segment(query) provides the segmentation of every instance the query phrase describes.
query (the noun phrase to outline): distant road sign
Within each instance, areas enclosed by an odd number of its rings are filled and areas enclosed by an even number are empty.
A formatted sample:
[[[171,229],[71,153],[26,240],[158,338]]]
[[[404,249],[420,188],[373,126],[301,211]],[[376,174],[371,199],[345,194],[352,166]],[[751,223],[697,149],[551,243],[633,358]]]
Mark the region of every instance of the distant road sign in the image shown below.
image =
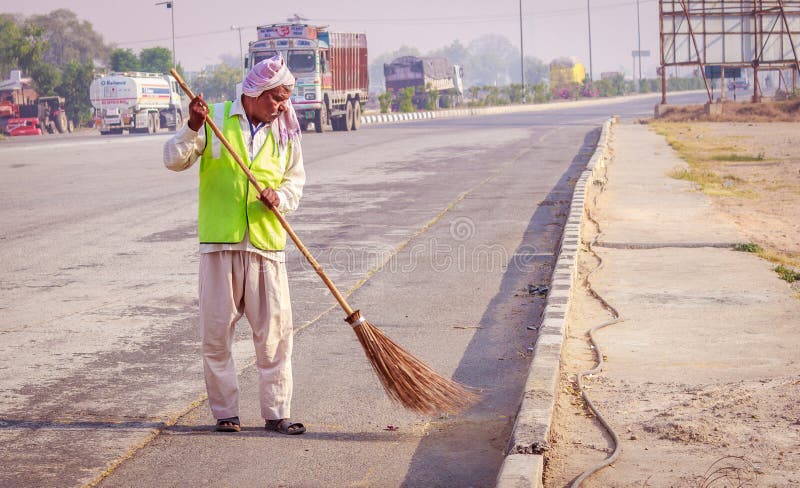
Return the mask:
[[[717,65],[710,66],[708,64],[705,68],[705,72],[706,78],[714,79],[718,79],[722,78],[722,70],[723,66]],[[741,68],[735,67],[725,67],[725,78],[741,78]]]
[[[649,57],[650,55],[650,51],[648,50],[633,50],[632,52],[632,56],[635,57]]]

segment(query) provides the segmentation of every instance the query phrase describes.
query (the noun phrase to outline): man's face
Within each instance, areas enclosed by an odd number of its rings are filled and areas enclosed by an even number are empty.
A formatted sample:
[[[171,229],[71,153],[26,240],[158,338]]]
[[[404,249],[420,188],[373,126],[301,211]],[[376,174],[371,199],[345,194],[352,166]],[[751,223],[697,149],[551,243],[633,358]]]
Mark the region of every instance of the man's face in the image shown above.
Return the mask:
[[[286,110],[286,103],[291,95],[291,87],[283,85],[264,92],[252,101],[249,112],[251,119],[264,123],[270,123]]]

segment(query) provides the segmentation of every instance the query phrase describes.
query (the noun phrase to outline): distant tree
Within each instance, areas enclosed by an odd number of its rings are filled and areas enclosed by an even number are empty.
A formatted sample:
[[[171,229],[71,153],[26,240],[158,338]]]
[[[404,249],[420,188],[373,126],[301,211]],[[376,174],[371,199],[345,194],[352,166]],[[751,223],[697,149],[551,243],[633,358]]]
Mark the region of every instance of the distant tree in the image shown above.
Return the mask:
[[[378,99],[380,106],[380,113],[388,113],[390,109],[392,98],[391,93],[387,92],[378,95]]]
[[[552,99],[552,93],[548,86],[545,82],[540,82],[533,86],[534,92],[534,103],[544,103]]]
[[[169,49],[162,47],[144,48],[139,54],[139,59],[140,69],[145,72],[164,73],[168,73],[173,66],[172,59],[172,53]]]
[[[535,85],[545,80],[549,79],[549,66],[540,59],[526,56],[524,59],[525,79],[526,85]]]
[[[104,64],[107,62],[111,48],[104,43],[102,35],[95,31],[91,23],[85,20],[80,20],[75,13],[70,10],[62,8],[43,15],[35,15],[28,18],[27,23],[41,27],[44,31],[44,38],[48,43],[48,47],[43,56],[43,61],[53,64],[61,68],[65,67],[70,61],[76,61],[84,64],[98,61]]]
[[[610,79],[601,79],[594,82],[594,86],[597,90],[600,97],[608,97],[617,96],[617,93]]]
[[[480,93],[482,89],[478,86],[471,86],[466,90],[468,95],[469,101],[468,99],[469,105],[477,106],[481,104]]]
[[[47,96],[55,94],[57,89],[62,83],[62,74],[60,69],[54,65],[45,63],[40,63],[30,69],[28,73],[32,79],[39,95],[43,95]]]
[[[465,67],[465,85],[505,85],[514,79],[514,75],[510,72],[511,65],[516,65],[516,81],[520,80],[519,65],[519,50],[511,44],[506,37],[495,34],[488,34],[471,41],[468,47],[470,55],[469,61]]]
[[[510,103],[515,104],[523,103],[525,93],[521,84],[510,84],[506,89],[507,96]]]
[[[127,71],[140,71],[141,68],[139,59],[133,51],[132,49],[116,49],[110,53],[110,64],[112,71],[116,71],[120,72]]]
[[[68,118],[74,122],[81,125],[92,119],[92,107],[89,98],[89,88],[94,76],[94,67],[91,62],[83,63],[74,60],[67,63],[63,70],[61,83],[56,90],[57,94],[65,98],[65,108]]]
[[[503,92],[500,86],[487,85],[482,88],[485,94],[484,104],[490,106],[505,105],[509,103],[507,96]]]
[[[448,59],[453,64],[461,65],[462,67],[469,62],[470,54],[468,50],[459,40],[455,40],[449,45],[434,51],[432,51],[426,56],[435,57],[443,57]]]
[[[239,82],[244,77],[243,68],[243,60],[239,58],[238,54],[236,55],[224,54],[220,56],[220,62],[234,68],[238,69],[240,74],[239,77],[240,77]]]
[[[0,14],[0,78],[5,79],[11,69],[17,68],[17,45],[21,36],[19,25],[11,15],[5,14]]]
[[[413,103],[413,97],[415,92],[414,87],[407,87],[400,90],[398,97],[399,111],[406,113],[415,111]]]
[[[44,32],[42,28],[22,22],[19,18],[6,14],[0,14],[0,77],[6,76],[11,69],[21,69],[27,74],[37,65],[42,62],[42,56],[48,45],[44,38]]]
[[[428,83],[425,88],[424,93],[425,100],[424,104],[426,110],[432,111],[437,109],[439,104],[439,94],[438,90],[434,89],[432,85]]]
[[[610,81],[613,87],[613,91],[618,95],[623,95],[628,92],[626,83],[624,77],[624,73],[620,72],[616,75],[610,79]]]
[[[210,102],[217,102],[227,100],[231,100],[235,95],[235,86],[241,81],[242,77],[241,68],[231,66],[225,63],[221,63],[213,66],[208,66],[201,71],[198,75],[191,80],[191,85],[196,93],[202,92],[206,100]]]
[[[232,67],[242,68],[242,64],[243,60],[239,58],[238,54],[234,55],[228,54],[222,54],[219,59],[223,63],[228,65]]]

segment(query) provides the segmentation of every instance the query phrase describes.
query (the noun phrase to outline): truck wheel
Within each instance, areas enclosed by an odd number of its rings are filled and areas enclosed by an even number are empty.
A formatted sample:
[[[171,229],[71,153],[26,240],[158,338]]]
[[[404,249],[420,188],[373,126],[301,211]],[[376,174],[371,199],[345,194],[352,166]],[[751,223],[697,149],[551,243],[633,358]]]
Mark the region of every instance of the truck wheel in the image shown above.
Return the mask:
[[[351,130],[358,130],[361,125],[361,106],[359,100],[352,100],[353,108],[353,119],[352,121]]]
[[[341,127],[341,130],[347,131],[351,130],[353,123],[353,117],[354,113],[352,101],[348,101],[346,105],[345,115],[343,118],[343,127]]]
[[[71,133],[74,131],[74,123],[72,120],[68,120],[67,125],[67,130],[70,134]]]
[[[59,133],[63,133],[66,132],[67,128],[67,120],[66,116],[64,112],[62,112],[56,117],[55,122],[55,126]]]
[[[326,108],[324,104],[320,109],[316,111],[314,120],[315,132],[320,133],[324,132],[329,121],[328,113]]]

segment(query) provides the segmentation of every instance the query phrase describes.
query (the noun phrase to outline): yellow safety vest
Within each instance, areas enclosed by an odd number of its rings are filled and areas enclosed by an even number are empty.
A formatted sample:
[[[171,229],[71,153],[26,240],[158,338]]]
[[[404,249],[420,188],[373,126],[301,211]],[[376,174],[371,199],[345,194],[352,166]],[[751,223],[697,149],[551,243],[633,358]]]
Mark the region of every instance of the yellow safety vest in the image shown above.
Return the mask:
[[[244,237],[245,231],[249,229],[249,240],[256,247],[263,250],[283,250],[286,242],[286,233],[273,213],[258,198],[258,194],[232,156],[222,144],[217,159],[212,153],[212,137],[217,138],[206,123],[206,146],[200,162],[200,171],[198,217],[198,234],[201,243],[239,243]],[[271,132],[266,141],[248,167],[262,187],[278,188],[283,179],[283,169],[279,152]],[[214,110],[224,110],[224,122],[221,130],[224,136],[247,165],[249,159],[238,116],[230,116],[231,101],[209,106],[209,118],[213,117]],[[285,151],[284,157],[290,157],[289,151]]]

